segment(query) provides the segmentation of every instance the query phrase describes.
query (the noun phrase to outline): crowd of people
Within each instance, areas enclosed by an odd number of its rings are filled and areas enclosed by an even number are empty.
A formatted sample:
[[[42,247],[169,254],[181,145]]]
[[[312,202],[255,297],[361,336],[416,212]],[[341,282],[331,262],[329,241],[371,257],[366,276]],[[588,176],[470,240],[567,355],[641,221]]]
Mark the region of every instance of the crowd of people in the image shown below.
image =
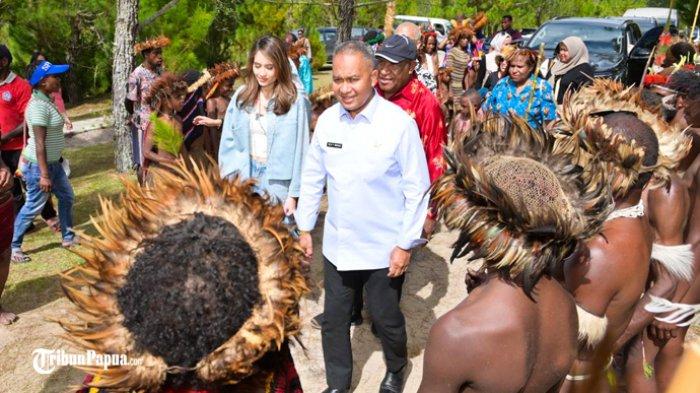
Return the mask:
[[[665,86],[627,87],[616,81],[593,79],[584,41],[570,36],[557,45],[554,59],[543,73],[539,53],[511,45],[521,38],[507,15],[485,51],[484,15],[457,19],[451,35],[441,41],[432,30],[404,22],[378,44],[347,40],[334,50],[331,88],[312,89],[310,70],[311,50],[307,38],[261,36],[251,48],[240,87],[233,87],[242,70],[230,63],[182,75],[162,71],[165,37],[152,38],[135,46],[143,61],[130,76],[126,103],[133,116],[133,148],[140,186],[128,187],[123,209],[103,212],[116,227],[104,230],[105,241],[88,240],[86,246],[96,251],[76,278],[63,282],[69,297],[82,311],[82,323],[61,322],[68,332],[83,347],[142,358],[146,365],[118,367],[85,379],[90,386],[158,391],[303,391],[286,345],[299,332],[298,305],[307,288],[302,274],[318,248],[312,237],[325,193],[328,201],[322,243],[324,310],[312,322],[320,328],[328,393],[350,392],[354,364],[349,327],[362,323],[362,308],[366,305],[387,365],[379,393],[402,393],[408,364],[406,324],[401,308],[402,287],[415,251],[429,242],[440,222],[458,233],[451,259],[466,257],[474,262],[466,279],[469,296],[436,322],[428,338],[420,392],[499,391],[609,392],[611,378],[631,392],[666,390],[681,358],[685,336],[700,303],[698,194],[700,125],[700,70],[672,65]],[[6,279],[10,261],[27,262],[21,239],[53,193],[59,200],[59,226],[66,248],[75,244],[71,218],[73,194],[61,161],[65,117],[55,103],[59,75],[69,68],[40,60],[26,82],[8,70],[12,57],[0,46],[0,124],[5,162],[5,138],[22,136],[25,122],[27,139],[17,146],[26,199],[15,220],[10,253],[0,261],[0,285]],[[162,144],[159,127],[175,129],[185,140],[179,151],[170,151]],[[2,164],[0,185],[12,184],[13,173]],[[172,272],[157,266],[176,255],[186,267],[167,264]],[[11,323],[16,316],[2,310],[0,322]],[[203,323],[182,324],[191,315]],[[232,276],[230,260],[241,266]],[[212,267],[198,270],[195,259]],[[95,289],[81,293],[77,283]]]

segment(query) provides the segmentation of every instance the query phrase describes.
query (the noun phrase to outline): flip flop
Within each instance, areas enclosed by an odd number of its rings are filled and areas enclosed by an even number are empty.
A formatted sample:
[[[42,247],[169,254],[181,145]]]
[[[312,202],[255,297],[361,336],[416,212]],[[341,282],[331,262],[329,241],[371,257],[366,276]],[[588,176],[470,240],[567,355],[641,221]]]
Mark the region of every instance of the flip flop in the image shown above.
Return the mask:
[[[23,252],[21,251],[13,251],[11,255],[11,261],[14,263],[20,264],[27,263],[31,261],[31,258]]]
[[[1,307],[0,310],[0,325],[10,325],[15,322],[18,318],[19,317],[15,314],[8,311],[3,311]]]
[[[62,241],[62,247],[69,249],[79,244],[79,241],[76,239],[72,239],[74,240],[67,240]]]

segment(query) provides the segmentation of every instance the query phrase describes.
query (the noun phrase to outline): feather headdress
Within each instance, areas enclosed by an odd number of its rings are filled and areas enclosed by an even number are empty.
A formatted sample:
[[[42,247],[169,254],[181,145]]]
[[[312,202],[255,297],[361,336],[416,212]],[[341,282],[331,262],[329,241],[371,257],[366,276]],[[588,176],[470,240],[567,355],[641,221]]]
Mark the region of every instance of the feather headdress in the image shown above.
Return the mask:
[[[150,38],[142,42],[138,43],[134,45],[134,50],[135,54],[139,54],[146,50],[149,50],[157,48],[162,48],[170,45],[171,41],[168,37],[161,35],[161,36]]]
[[[126,189],[118,205],[106,200],[101,200],[102,214],[100,221],[92,219],[100,237],[80,236],[87,250],[78,250],[87,263],[63,273],[61,280],[64,291],[76,308],[72,319],[59,321],[68,339],[81,348],[107,354],[126,354],[133,364],[112,366],[104,370],[99,366],[86,366],[80,368],[91,373],[99,372],[101,379],[93,386],[128,391],[158,391],[168,376],[190,373],[206,383],[236,384],[256,372],[256,361],[270,351],[278,350],[286,339],[299,334],[299,300],[308,289],[302,271],[301,250],[282,223],[284,213],[280,207],[271,205],[267,198],[253,194],[253,181],[222,180],[217,169],[204,169],[194,162],[188,164],[181,160],[165,169],[153,168],[154,181],[152,186],[143,187],[133,182],[125,182]],[[166,230],[194,218],[224,222],[240,234],[238,239],[253,256],[256,274],[250,276],[257,284],[250,285],[258,295],[247,318],[231,336],[212,346],[210,351],[190,365],[167,364],[164,356],[158,356],[130,325],[120,297],[147,263],[142,257],[150,252],[147,245],[162,237]],[[185,254],[198,252],[205,257],[190,260],[176,259],[175,264],[188,264],[193,269],[212,271],[212,267],[238,269],[245,264],[237,254],[217,265],[216,255],[232,248],[230,243],[214,247],[194,241],[176,245]],[[172,283],[154,283],[151,291],[163,291],[163,285],[181,285],[185,290],[175,300],[184,302],[205,284],[190,272],[183,277],[172,277]],[[199,320],[185,320],[186,325],[205,326],[209,323],[206,311]],[[157,339],[173,334],[171,326],[158,326]],[[134,308],[148,319],[149,310],[137,299]],[[165,259],[151,260],[156,270],[165,263]],[[229,290],[225,285],[217,285],[213,284],[214,292]],[[206,227],[191,234],[192,239],[207,231]],[[233,274],[234,282],[242,279],[239,274]],[[215,306],[209,303],[203,309]],[[244,296],[235,291],[234,296]]]
[[[579,153],[579,163],[584,166],[587,161],[595,157],[605,163],[610,174],[614,195],[618,197],[625,195],[635,183],[640,175],[646,173],[653,173],[652,187],[664,186],[670,179],[671,174],[688,152],[691,146],[691,138],[679,128],[671,125],[663,120],[658,115],[647,109],[640,92],[637,88],[624,86],[619,82],[603,79],[595,79],[591,85],[582,88],[579,92],[567,96],[560,112],[561,121],[557,125],[558,143],[569,146],[571,150]],[[602,118],[594,114],[606,112],[629,112],[635,114],[639,120],[646,124],[653,130],[658,141],[658,157],[656,165],[649,167],[643,166],[644,150],[637,142],[628,140],[605,125]]]
[[[586,239],[597,233],[612,207],[612,199],[604,175],[596,164],[585,170],[573,163],[570,154],[557,150],[552,137],[543,130],[530,128],[523,119],[512,114],[512,118],[494,117],[474,126],[472,131],[455,140],[444,152],[448,167],[445,173],[432,187],[432,196],[447,226],[462,232],[454,245],[452,261],[474,250],[474,258],[484,258],[484,268],[498,270],[513,279],[522,274],[525,292],[529,292],[543,274],[548,274],[573,251],[578,241]]]
[[[327,108],[333,104],[334,99],[334,95],[331,84],[329,84],[316,89],[309,97],[312,106],[318,105],[322,105]]]
[[[472,36],[476,34],[476,32],[481,30],[488,23],[488,19],[487,15],[483,12],[476,12],[472,17],[465,19],[460,22],[455,20],[451,20],[452,29],[449,35],[456,43],[461,35],[465,34],[468,36]]]
[[[240,74],[240,70],[237,65],[229,62],[225,62],[216,64],[209,72],[211,75],[211,87],[205,96],[205,99],[209,99],[217,90],[220,85],[224,82],[228,80],[235,80]]]

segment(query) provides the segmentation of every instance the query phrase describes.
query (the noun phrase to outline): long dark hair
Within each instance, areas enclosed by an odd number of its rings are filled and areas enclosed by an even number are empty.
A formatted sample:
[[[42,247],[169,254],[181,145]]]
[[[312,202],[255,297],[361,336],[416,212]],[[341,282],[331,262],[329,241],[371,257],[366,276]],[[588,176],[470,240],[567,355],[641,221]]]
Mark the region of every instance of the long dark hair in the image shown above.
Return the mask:
[[[429,31],[431,32],[423,32],[421,36],[421,48],[419,49],[418,58],[421,63],[425,61],[425,56],[427,53],[426,49],[430,37],[435,38],[435,46],[433,54],[437,54],[437,44],[438,46],[437,36],[435,32]]]
[[[276,79],[274,83],[274,107],[273,112],[279,116],[287,113],[296,99],[297,94],[297,90],[292,81],[291,69],[287,55],[284,49],[284,44],[279,38],[271,36],[264,36],[256,41],[250,51],[248,61],[248,74],[245,81],[245,86],[237,98],[237,103],[238,107],[252,107],[257,99],[261,89],[253,71],[254,57],[260,51],[272,60],[276,73]]]

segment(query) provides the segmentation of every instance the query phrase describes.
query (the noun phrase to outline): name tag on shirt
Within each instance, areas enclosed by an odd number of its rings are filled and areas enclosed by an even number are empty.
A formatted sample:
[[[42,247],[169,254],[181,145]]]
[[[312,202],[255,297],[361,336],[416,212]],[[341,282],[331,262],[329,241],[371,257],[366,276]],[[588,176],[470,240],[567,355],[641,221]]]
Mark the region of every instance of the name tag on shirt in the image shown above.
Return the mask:
[[[331,142],[327,142],[327,147],[334,148],[338,148],[338,149],[342,148],[342,144],[340,143]]]

